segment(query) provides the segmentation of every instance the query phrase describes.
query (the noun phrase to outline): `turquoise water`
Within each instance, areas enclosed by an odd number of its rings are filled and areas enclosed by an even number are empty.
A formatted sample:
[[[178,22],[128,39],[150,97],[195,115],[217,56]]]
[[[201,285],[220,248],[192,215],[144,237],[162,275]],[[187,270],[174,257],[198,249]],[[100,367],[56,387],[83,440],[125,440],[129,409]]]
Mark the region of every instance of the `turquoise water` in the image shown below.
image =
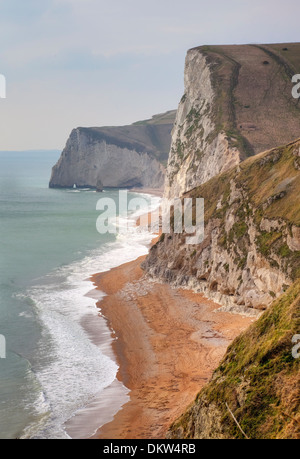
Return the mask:
[[[99,214],[95,207],[100,195],[91,190],[55,190],[47,188],[52,167],[59,157],[59,152],[0,152],[0,334],[6,338],[6,359],[0,359],[0,438],[69,438],[64,429],[64,423],[79,409],[87,405],[95,396],[115,379],[117,369],[116,364],[91,341],[82,326],[83,317],[93,314],[97,315],[94,299],[85,296],[93,286],[87,279],[93,273],[107,270],[147,252],[151,235],[133,229],[131,233],[125,235],[99,234],[96,229],[96,220]],[[118,201],[118,190],[107,190],[103,195]]]

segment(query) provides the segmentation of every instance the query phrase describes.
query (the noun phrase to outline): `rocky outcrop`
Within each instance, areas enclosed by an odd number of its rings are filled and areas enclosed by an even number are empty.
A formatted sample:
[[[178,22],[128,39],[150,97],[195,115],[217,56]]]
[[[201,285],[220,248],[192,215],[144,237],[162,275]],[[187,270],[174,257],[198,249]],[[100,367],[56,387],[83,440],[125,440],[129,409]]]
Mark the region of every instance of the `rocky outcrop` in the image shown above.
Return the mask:
[[[103,190],[103,184],[100,178],[98,178],[96,185],[96,191],[98,192],[102,192]]]
[[[287,81],[296,72],[296,68],[295,53],[299,52],[299,44],[286,46],[282,45],[240,46],[205,46],[188,50],[185,67],[185,92],[179,104],[173,133],[166,178],[165,197],[170,198],[179,197],[184,193],[205,182],[216,175],[230,169],[249,156],[289,142],[299,136],[300,107],[291,95],[292,85],[287,85]],[[264,65],[267,55],[269,65]]]
[[[166,281],[174,285],[187,287],[203,293],[208,297],[223,305],[225,309],[251,314],[267,308],[275,297],[279,297],[300,274],[300,209],[298,203],[298,197],[300,190],[300,173],[294,164],[295,152],[299,148],[300,140],[285,146],[248,159],[235,168],[212,179],[205,184],[184,195],[193,199],[204,198],[205,206],[205,230],[203,243],[195,245],[186,244],[186,234],[175,234],[173,230],[168,234],[164,234],[161,239],[151,250],[149,255],[143,264],[143,268],[153,277]]]
[[[115,187],[120,188],[141,187],[162,188],[164,183],[165,171],[164,165],[167,158],[171,140],[172,120],[176,116],[174,111],[161,115],[157,115],[152,119],[129,126],[105,128],[78,128],[73,130],[58,162],[53,168],[49,187],[85,187],[100,188],[97,186],[100,182],[102,187]]]

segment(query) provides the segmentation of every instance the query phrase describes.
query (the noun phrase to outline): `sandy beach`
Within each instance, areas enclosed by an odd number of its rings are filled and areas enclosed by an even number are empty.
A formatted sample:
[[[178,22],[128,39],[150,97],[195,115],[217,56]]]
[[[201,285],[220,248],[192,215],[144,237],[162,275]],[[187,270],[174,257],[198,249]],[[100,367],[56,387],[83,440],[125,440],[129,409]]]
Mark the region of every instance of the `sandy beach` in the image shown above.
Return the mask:
[[[143,257],[134,261],[115,268],[110,271],[93,276],[92,280],[96,288],[106,293],[106,297],[97,303],[101,313],[106,319],[113,337],[112,346],[119,368],[117,377],[129,390],[130,399],[114,417],[112,421],[102,426],[93,438],[104,439],[155,439],[164,438],[170,425],[195,398],[200,389],[210,378],[231,341],[242,331],[246,329],[254,319],[217,311],[218,305],[199,294],[184,289],[173,289],[168,285],[150,281],[140,267]]]

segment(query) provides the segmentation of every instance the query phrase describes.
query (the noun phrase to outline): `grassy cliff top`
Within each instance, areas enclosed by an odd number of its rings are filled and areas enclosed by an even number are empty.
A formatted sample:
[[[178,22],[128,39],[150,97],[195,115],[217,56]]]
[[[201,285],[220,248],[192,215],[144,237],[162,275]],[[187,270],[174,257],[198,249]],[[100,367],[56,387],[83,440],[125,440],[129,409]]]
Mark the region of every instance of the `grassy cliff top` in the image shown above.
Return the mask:
[[[171,110],[161,114],[153,115],[151,119],[148,119],[140,121],[133,123],[133,125],[154,125],[167,124],[171,124],[173,125],[175,120],[176,114],[176,110]]]
[[[261,152],[277,145],[283,145],[299,137],[300,117],[300,104],[299,99],[293,99],[291,92],[293,87],[292,76],[300,73],[300,43],[283,43],[279,44],[268,44],[209,46],[202,46],[189,51],[198,51],[205,56],[212,72],[212,83],[216,94],[214,119],[217,131],[224,130],[232,141],[231,143],[237,146],[245,157]]]

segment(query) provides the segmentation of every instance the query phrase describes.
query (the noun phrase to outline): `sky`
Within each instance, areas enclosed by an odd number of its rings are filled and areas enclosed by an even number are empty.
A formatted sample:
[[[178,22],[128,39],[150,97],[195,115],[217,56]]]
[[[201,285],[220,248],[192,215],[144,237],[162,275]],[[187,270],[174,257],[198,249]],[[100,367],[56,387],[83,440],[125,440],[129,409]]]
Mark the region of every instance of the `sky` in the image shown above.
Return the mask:
[[[0,0],[0,74],[6,78],[6,98],[0,98],[0,150],[62,149],[72,129],[81,126],[125,125],[177,107],[184,90],[184,62],[187,49],[206,44],[274,43],[299,41],[300,1],[294,0],[109,0]]]

